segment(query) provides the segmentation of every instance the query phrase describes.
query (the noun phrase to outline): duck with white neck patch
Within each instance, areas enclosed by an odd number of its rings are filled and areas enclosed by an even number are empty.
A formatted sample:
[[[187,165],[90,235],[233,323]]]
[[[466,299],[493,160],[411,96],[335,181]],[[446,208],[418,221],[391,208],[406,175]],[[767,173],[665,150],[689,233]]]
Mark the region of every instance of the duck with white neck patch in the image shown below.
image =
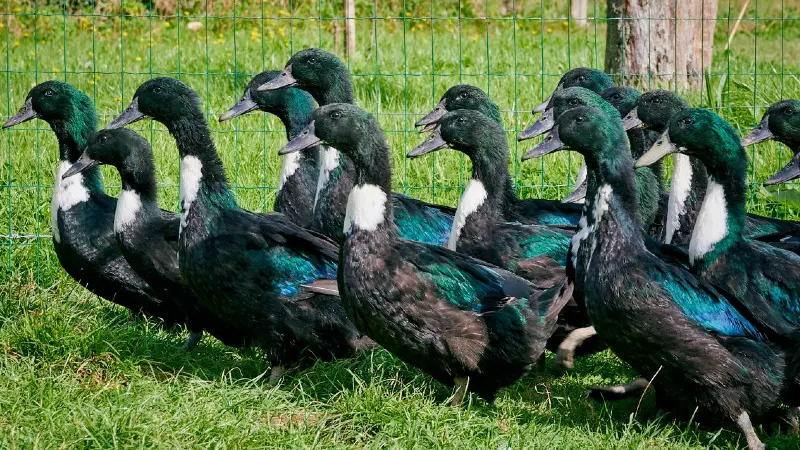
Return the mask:
[[[781,401],[797,407],[797,345],[780,345],[767,339],[768,331],[712,286],[687,271],[665,263],[646,249],[639,214],[632,162],[621,120],[597,108],[579,107],[561,114],[545,143],[524,156],[537,156],[567,148],[583,153],[588,171],[587,199],[582,227],[573,242],[573,252],[579,252],[577,263],[584,275],[585,303],[589,317],[599,335],[617,355],[645,378],[627,386],[621,391],[638,390],[639,396],[650,384],[656,393],[656,404],[683,419],[719,424],[736,423],[744,434],[751,450],[764,450],[751,421],[764,420],[780,408]],[[619,394],[618,390],[605,388],[595,390]]]
[[[168,298],[178,304],[187,318],[187,326],[192,333],[184,346],[187,350],[193,348],[200,340],[204,329],[228,345],[243,346],[246,340],[232,327],[226,327],[224,321],[211,311],[201,306],[184,282],[178,266],[180,215],[160,209],[157,202],[157,189],[152,152],[146,140],[132,131],[121,128],[101,131],[90,137],[82,155],[64,176],[66,181],[80,176],[84,172],[99,164],[108,164],[116,167],[121,177],[122,188],[116,208],[114,227],[117,241],[126,260],[137,273],[163,298]]]
[[[640,158],[636,165],[646,165],[671,153],[678,152],[697,159],[703,163],[709,175],[708,187],[690,239],[690,258],[695,271],[715,286],[736,297],[759,322],[780,338],[797,340],[796,331],[800,324],[800,257],[762,242],[746,239],[743,234],[746,218],[745,207],[747,192],[747,159],[738,137],[732,127],[716,114],[708,110],[687,108],[674,115],[669,122],[668,130],[651,150]]]
[[[294,86],[310,93],[320,106],[335,103],[345,103],[354,104],[353,86],[349,71],[345,65],[338,57],[321,49],[311,48],[295,53],[289,60],[280,75],[258,87],[258,91],[279,90]],[[345,237],[342,233],[348,195],[354,185],[355,171],[352,161],[341,155],[339,150],[322,146],[323,153],[320,157],[317,193],[315,197],[314,217],[309,228],[340,241]],[[392,193],[390,197],[394,205],[394,220],[402,237],[418,241],[441,245],[447,242],[454,213],[453,208],[423,202],[401,194]]]
[[[308,130],[285,146],[281,153],[295,152],[322,141],[340,151],[355,164],[355,184],[348,201],[338,279],[342,303],[357,327],[402,360],[423,370],[444,384],[457,386],[452,404],[460,403],[466,390],[473,391],[491,402],[499,389],[514,382],[528,370],[543,352],[546,341],[555,328],[558,314],[570,297],[571,288],[563,283],[550,289],[539,289],[527,281],[507,271],[442,247],[407,240],[400,237],[394,221],[394,205],[390,200],[391,170],[386,139],[376,120],[367,112],[348,104],[331,104],[316,110]]]
[[[269,91],[258,91],[257,87],[279,76],[281,71],[265,71],[255,76],[248,84],[240,100],[219,118],[220,123],[251,112],[260,111],[277,116],[283,122],[289,141],[293,138],[308,124],[311,114],[316,106],[310,94],[300,89],[291,88]],[[284,156],[274,207],[274,211],[282,213],[295,223],[303,227],[309,227],[312,222],[318,189],[319,167],[322,149],[314,148],[301,153]]]
[[[346,316],[337,296],[308,293],[300,285],[335,279],[339,247],[321,235],[302,229],[280,213],[259,214],[246,211],[238,206],[213,142],[196,92],[178,80],[167,78],[155,78],[138,87],[130,107],[107,128],[117,128],[149,116],[164,124],[175,139],[181,159],[181,226],[178,261],[181,275],[201,306],[213,312],[226,326],[236,330],[249,344],[263,347],[272,365],[271,380],[278,380],[285,367],[324,359],[353,356],[359,348],[371,345],[371,341],[362,337]]]
[[[104,194],[99,168],[93,167],[76,176],[63,179],[64,175],[80,156],[81,150],[98,125],[94,106],[87,95],[68,84],[56,81],[47,81],[32,88],[19,112],[2,125],[5,129],[36,118],[46,121],[57,137],[59,148],[59,165],[55,177],[51,209],[51,225],[54,249],[60,263],[69,275],[94,294],[127,308],[137,315],[146,314],[161,318],[171,324],[184,322],[185,317],[179,307],[168,298],[159,298],[154,291],[130,266],[123,256],[114,236],[114,219],[117,199]]]

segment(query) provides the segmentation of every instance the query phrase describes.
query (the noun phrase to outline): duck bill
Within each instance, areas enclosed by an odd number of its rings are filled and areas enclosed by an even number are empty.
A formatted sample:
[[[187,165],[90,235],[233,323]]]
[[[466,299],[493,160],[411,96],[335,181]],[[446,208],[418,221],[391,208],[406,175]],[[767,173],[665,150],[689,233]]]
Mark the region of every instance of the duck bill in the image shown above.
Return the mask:
[[[673,143],[671,141],[669,137],[669,129],[667,129],[650,149],[637,160],[634,165],[635,168],[639,168],[648,166],[654,164],[668,155],[679,151],[678,147]]]
[[[298,152],[317,145],[321,142],[320,138],[315,135],[315,122],[312,120],[309,124],[300,134],[290,141],[278,151],[279,155],[285,155],[291,153]]]
[[[540,104],[533,108],[532,113],[539,113],[544,112],[547,108],[549,104],[553,94],[550,94],[547,98],[540,103]],[[563,83],[559,83],[555,90],[556,91],[563,89]]]
[[[434,132],[423,142],[410,151],[407,155],[407,158],[414,158],[448,147],[448,145],[441,137],[439,129],[437,127]]]
[[[800,153],[797,153],[787,165],[763,183],[765,185],[774,185],[783,183],[800,178]]]
[[[543,134],[551,130],[555,124],[553,116],[554,112],[554,108],[547,108],[535,123],[520,133],[518,137],[518,141],[523,141]]]
[[[129,106],[124,110],[122,114],[110,122],[104,129],[117,129],[141,120],[148,117],[139,110],[138,97],[135,97]]]
[[[37,114],[33,108],[31,98],[28,98],[23,105],[15,115],[2,124],[2,128],[8,128],[36,118]]]
[[[258,105],[252,100],[250,90],[247,88],[243,97],[232,107],[219,117],[218,121],[221,122],[232,119],[258,109]]]
[[[741,140],[741,145],[745,147],[759,143],[768,140],[774,139],[773,133],[769,130],[768,123],[768,117],[765,117],[748,135],[744,136]]]
[[[91,158],[84,152],[74,164],[62,175],[62,179],[66,179],[85,170],[98,164],[97,162]]]
[[[566,144],[561,141],[559,135],[558,128],[556,125],[552,130],[544,139],[541,143],[525,153],[522,157],[522,161],[529,159],[535,158],[567,148]]]
[[[419,132],[422,133],[433,130],[436,126],[438,122],[447,112],[445,99],[442,99],[433,110],[417,121],[414,125],[416,127],[422,127]]]
[[[622,120],[623,127],[625,131],[641,128],[645,128],[645,126],[641,119],[638,116],[638,107],[636,107],[627,114]]]
[[[284,68],[284,69],[279,76],[257,87],[257,91],[263,92],[264,91],[275,90],[288,87],[295,86],[298,84],[297,80],[293,77],[291,63]]]
[[[584,203],[587,192],[587,183],[585,179],[576,186],[573,191],[560,202],[564,203]]]

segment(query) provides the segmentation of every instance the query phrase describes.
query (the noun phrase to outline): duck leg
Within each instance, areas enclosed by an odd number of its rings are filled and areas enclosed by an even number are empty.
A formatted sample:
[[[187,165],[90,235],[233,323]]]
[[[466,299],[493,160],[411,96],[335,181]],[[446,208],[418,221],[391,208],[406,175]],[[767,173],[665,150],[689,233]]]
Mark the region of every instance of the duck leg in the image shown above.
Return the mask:
[[[574,355],[576,348],[580,346],[583,342],[597,334],[596,329],[592,326],[573,330],[561,343],[557,351],[554,363],[554,369],[559,372],[563,372],[574,367]]]
[[[796,436],[800,435],[800,407],[795,406],[789,408],[787,412],[787,421],[790,427],[790,434]]]
[[[589,397],[597,401],[613,401],[642,395],[649,384],[648,380],[644,378],[638,378],[633,381],[626,384],[613,386],[593,386],[588,393]]]
[[[760,441],[750,420],[748,413],[743,411],[735,421],[744,434],[747,441],[749,450],[765,450],[766,446]]]
[[[273,365],[271,369],[269,380],[269,384],[273,385],[277,383],[281,378],[285,372],[285,368],[281,365]]]
[[[453,397],[451,401],[451,406],[459,406],[463,401],[469,381],[469,377],[454,377],[455,387],[455,392]]]
[[[189,351],[195,348],[202,338],[203,336],[203,331],[194,331],[190,333],[189,337],[182,347],[182,351]]]

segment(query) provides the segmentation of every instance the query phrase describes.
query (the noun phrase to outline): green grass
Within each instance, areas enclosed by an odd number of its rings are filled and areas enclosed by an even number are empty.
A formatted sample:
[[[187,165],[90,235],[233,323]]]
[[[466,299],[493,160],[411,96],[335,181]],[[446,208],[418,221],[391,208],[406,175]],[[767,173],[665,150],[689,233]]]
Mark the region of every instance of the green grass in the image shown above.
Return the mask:
[[[634,373],[609,352],[578,360],[576,369],[564,378],[536,372],[502,393],[493,407],[474,397],[462,409],[446,406],[450,391],[383,351],[290,373],[278,387],[268,386],[264,377],[268,367],[259,351],[235,351],[207,338],[196,351],[185,353],[178,350],[185,334],[143,322],[129,323],[126,312],[94,298],[62,273],[50,244],[48,208],[56,159],[55,140],[45,123],[35,121],[5,132],[0,139],[0,226],[7,237],[0,248],[0,448],[229,448],[363,447],[538,448],[740,448],[745,444],[736,429],[708,429],[656,419],[652,397],[603,406],[583,398],[589,385],[627,381]],[[292,51],[317,44],[332,49],[331,35],[318,21],[272,21],[262,31],[260,19],[209,19],[203,31],[191,33],[182,21],[156,19],[63,18],[57,15],[23,19],[19,37],[5,26],[0,34],[1,58],[0,103],[6,116],[15,113],[33,83],[53,78],[69,81],[94,97],[103,125],[121,111],[141,82],[158,73],[177,76],[201,92],[216,141],[242,206],[255,210],[270,210],[280,167],[276,151],[285,140],[277,119],[255,114],[220,125],[214,119],[236,101],[253,72],[281,67]],[[514,131],[533,121],[528,110],[554,87],[561,73],[572,66],[602,66],[604,29],[575,30],[554,14],[545,20],[495,21],[466,23],[460,35],[452,21],[405,20],[381,19],[377,25],[377,46],[370,41],[372,21],[359,21],[359,53],[351,62],[359,105],[377,114],[391,141],[396,189],[427,200],[455,204],[469,172],[469,161],[451,152],[411,161],[402,155],[420,141],[411,124],[435,104],[445,88],[460,81],[486,88],[503,110],[512,150],[511,168],[521,195],[554,198],[565,194],[581,160],[566,153],[521,165],[519,157],[531,144],[516,144]],[[742,130],[755,124],[766,106],[780,98],[800,97],[799,64],[800,28],[772,20],[743,23],[730,53],[717,52],[711,72],[712,94],[685,93],[691,103],[711,105]],[[799,218],[798,211],[758,184],[788,160],[788,150],[770,142],[754,149],[750,209],[766,215]],[[158,124],[137,124],[154,146],[162,205],[177,206],[178,160],[171,137]],[[800,443],[767,426],[760,433],[773,448],[799,448]],[[723,46],[732,21],[718,22],[717,47]],[[117,193],[119,181],[115,172],[104,169],[109,192]],[[800,17],[787,6],[786,17]]]

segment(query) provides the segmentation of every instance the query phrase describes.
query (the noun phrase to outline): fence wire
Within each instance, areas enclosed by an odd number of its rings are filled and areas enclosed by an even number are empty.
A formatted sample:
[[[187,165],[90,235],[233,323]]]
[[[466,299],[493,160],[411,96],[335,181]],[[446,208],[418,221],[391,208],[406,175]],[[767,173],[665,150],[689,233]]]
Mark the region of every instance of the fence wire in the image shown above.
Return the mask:
[[[32,86],[52,78],[67,82],[87,93],[95,103],[101,128],[121,111],[141,82],[156,76],[178,77],[200,93],[221,156],[242,206],[255,210],[269,211],[275,195],[281,165],[276,152],[286,138],[280,121],[258,112],[219,125],[215,119],[238,99],[250,78],[261,71],[280,69],[293,52],[313,46],[336,52],[352,71],[358,105],[375,114],[388,134],[393,151],[395,189],[423,199],[454,205],[468,176],[468,162],[462,155],[443,153],[417,161],[407,161],[402,155],[420,141],[412,124],[435,104],[448,87],[457,83],[475,84],[485,90],[501,108],[511,148],[511,173],[520,196],[556,198],[568,192],[580,161],[574,154],[555,155],[538,162],[519,164],[519,156],[533,144],[516,142],[516,132],[535,120],[529,111],[550,92],[566,69],[583,66],[603,69],[608,21],[635,20],[651,22],[651,18],[606,17],[606,1],[588,0],[586,18],[570,17],[571,2],[462,0],[441,1],[425,0],[356,1],[356,50],[350,55],[346,50],[344,5],[342,1],[242,0],[71,0],[67,1],[7,0],[0,7],[2,13],[0,45],[4,45],[0,104],[5,105],[4,120],[16,112]],[[714,108],[741,130],[754,126],[767,106],[780,99],[800,97],[800,62],[794,57],[800,50],[800,5],[779,1],[719,0],[712,63],[703,69],[705,82],[695,90],[685,90],[669,82],[676,71],[616,74],[641,77],[649,87],[661,84],[677,89],[693,104]],[[57,158],[57,142],[45,122],[33,121],[3,132],[2,146],[0,238],[6,278],[27,270],[42,283],[61,275],[49,239],[49,204]],[[779,195],[792,190],[767,191],[759,184],[789,159],[790,152],[778,144],[768,143],[751,150],[751,210],[767,215],[796,218],[796,210]],[[156,160],[162,207],[177,209],[178,159],[171,138],[162,126],[148,123],[133,127],[150,139]],[[104,167],[105,189],[114,196],[120,189],[116,172]],[[681,20],[704,20],[700,16]]]

